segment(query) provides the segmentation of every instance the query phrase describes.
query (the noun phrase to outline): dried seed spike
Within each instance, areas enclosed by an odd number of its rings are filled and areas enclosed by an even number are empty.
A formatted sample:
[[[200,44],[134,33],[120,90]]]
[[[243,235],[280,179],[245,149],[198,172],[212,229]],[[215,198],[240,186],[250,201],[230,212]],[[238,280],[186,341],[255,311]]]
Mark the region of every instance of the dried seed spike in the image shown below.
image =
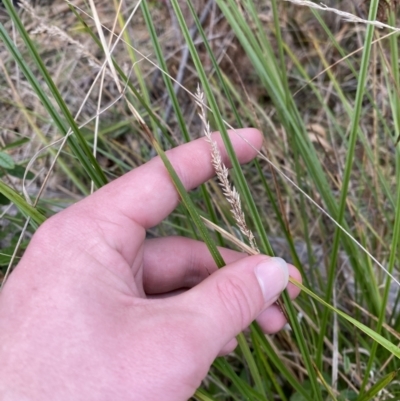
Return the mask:
[[[209,123],[206,117],[206,113],[204,103],[204,94],[201,90],[199,84],[197,90],[195,97],[195,100],[200,110],[198,114],[204,125],[204,133],[207,140],[210,144],[211,148],[212,164],[214,168],[224,195],[231,206],[231,212],[242,234],[246,236],[252,249],[258,253],[259,251],[253,233],[248,228],[245,220],[245,216],[241,206],[240,196],[235,187],[230,185],[229,178],[229,171],[224,164],[216,142],[212,138]]]

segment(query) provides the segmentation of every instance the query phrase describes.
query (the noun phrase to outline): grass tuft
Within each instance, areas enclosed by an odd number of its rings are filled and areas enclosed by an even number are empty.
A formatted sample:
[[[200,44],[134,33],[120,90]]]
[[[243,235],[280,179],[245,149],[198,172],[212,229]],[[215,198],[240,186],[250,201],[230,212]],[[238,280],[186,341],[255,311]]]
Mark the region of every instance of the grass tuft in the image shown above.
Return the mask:
[[[166,2],[83,1],[23,2],[17,10],[10,0],[3,0],[4,8],[0,8],[0,208],[0,265],[3,277],[16,265],[35,230],[44,219],[126,172],[170,148],[193,139],[215,126],[221,133],[233,165],[229,178],[216,153],[214,163],[224,188],[211,181],[189,195],[181,188],[182,205],[164,222],[150,231],[154,237],[175,234],[205,239],[220,267],[224,264],[215,244],[253,252],[241,239],[264,253],[289,259],[303,272],[305,285],[300,297],[292,304],[285,295],[285,304],[292,326],[273,336],[265,336],[256,325],[239,338],[240,347],[231,356],[217,359],[195,400],[324,400],[357,401],[399,399],[400,389],[396,375],[399,368],[400,293],[399,289],[400,177],[400,122],[397,1],[372,0],[358,3],[331,0],[325,5],[304,0],[258,2],[253,0],[173,0]],[[230,143],[227,128],[253,126],[263,131],[266,140],[256,162],[240,167]],[[205,96],[195,92],[199,81]]]

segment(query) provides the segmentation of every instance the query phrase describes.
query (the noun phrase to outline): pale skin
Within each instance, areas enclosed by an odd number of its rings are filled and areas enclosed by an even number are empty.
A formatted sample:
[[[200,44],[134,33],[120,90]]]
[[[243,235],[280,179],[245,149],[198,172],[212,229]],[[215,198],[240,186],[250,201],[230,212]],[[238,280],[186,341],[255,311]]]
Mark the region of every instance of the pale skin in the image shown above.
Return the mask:
[[[232,351],[236,345],[235,336],[257,319],[265,333],[277,332],[286,322],[275,302],[285,286],[293,299],[299,291],[288,282],[288,274],[301,281],[299,271],[281,260],[261,255],[248,257],[232,250],[219,249],[228,265],[219,271],[204,244],[187,238],[174,237],[145,240],[146,229],[155,226],[171,213],[180,200],[164,166],[158,157],[97,191],[92,195],[52,217],[39,228],[20,262],[0,293],[0,399],[4,401],[85,400],[185,401],[195,392],[216,357]],[[193,189],[213,176],[208,143],[202,138],[168,152],[168,156],[186,188]],[[234,133],[231,138],[240,162],[245,163],[255,157],[256,152]],[[256,129],[238,130],[256,148],[261,148],[262,136]],[[226,155],[219,134],[214,135],[226,162]]]

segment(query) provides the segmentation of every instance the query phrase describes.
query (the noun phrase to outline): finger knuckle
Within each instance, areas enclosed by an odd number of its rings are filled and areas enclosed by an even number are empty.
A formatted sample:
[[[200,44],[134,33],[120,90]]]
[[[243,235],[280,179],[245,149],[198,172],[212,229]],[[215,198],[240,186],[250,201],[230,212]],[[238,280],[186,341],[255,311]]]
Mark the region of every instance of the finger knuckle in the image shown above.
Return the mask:
[[[229,278],[218,283],[218,292],[223,306],[227,313],[227,317],[233,322],[239,323],[240,327],[236,327],[239,331],[246,327],[251,320],[253,313],[252,302],[249,294],[239,277],[229,277]]]

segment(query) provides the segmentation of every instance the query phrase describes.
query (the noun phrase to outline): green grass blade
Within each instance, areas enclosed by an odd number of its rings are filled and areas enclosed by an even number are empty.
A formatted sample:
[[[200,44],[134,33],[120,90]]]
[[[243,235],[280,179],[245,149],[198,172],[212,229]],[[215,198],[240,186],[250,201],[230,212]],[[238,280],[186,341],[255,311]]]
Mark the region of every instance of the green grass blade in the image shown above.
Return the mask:
[[[149,31],[157,59],[168,94],[179,125],[180,131],[184,138],[186,143],[191,140],[181,108],[179,104],[178,99],[174,90],[174,87],[170,78],[168,75],[168,68],[164,57],[162,53],[161,47],[157,36],[155,27],[149,11],[147,2],[141,2],[141,7],[147,27]]]
[[[258,400],[262,401],[266,401],[266,398],[257,392],[244,380],[236,374],[234,370],[227,361],[223,358],[217,358],[214,363],[214,367],[218,369],[224,376],[231,380],[233,384],[237,389],[239,393],[245,397],[245,399],[254,401]]]
[[[339,202],[339,209],[335,220],[342,225],[346,208],[346,204],[356,145],[357,140],[362,109],[362,103],[364,95],[371,50],[371,45],[374,29],[373,25],[368,25],[367,28],[358,81],[355,103],[351,123],[346,162],[344,170],[341,188],[341,194]],[[342,235],[342,230],[337,228],[335,234],[331,256],[325,301],[329,302],[332,295],[340,242]],[[326,331],[329,315],[329,310],[325,309],[321,325],[321,334],[319,340],[317,359],[318,366],[322,367],[322,352],[323,348],[322,344]],[[370,5],[369,20],[375,20],[378,8],[379,0],[372,0]]]
[[[345,313],[331,305],[318,296],[300,283],[296,282],[292,278],[292,282],[297,286],[305,293],[322,304],[328,309],[332,312],[337,314],[352,324],[380,345],[387,349],[393,355],[400,359],[400,349],[396,345],[389,341],[381,335],[367,326]]]
[[[234,172],[235,182],[242,197],[242,201],[246,204],[249,209],[249,214],[252,218],[255,224],[257,232],[260,236],[263,251],[267,254],[273,255],[272,248],[265,233],[265,230],[258,212],[255,203],[251,194],[239,162],[233,148],[227,132],[226,126],[219,112],[219,108],[217,104],[211,88],[209,84],[209,80],[204,70],[203,65],[197,52],[194,44],[191,38],[182,12],[176,0],[172,0],[172,4],[182,31],[189,49],[203,88],[213,114],[218,129],[222,137],[228,154],[232,164],[232,168]]]
[[[258,216],[258,222],[263,232],[265,232],[257,211],[254,201],[252,198],[244,176],[230,140],[224,123],[220,114],[206,75],[202,64],[190,34],[180,7],[176,0],[172,0],[172,5],[186,42],[188,46],[206,95],[206,98],[209,103],[217,124],[217,127],[221,134],[235,173],[236,182],[239,189],[242,193],[244,200],[249,207],[251,216]],[[252,372],[253,377],[258,386],[261,387],[261,378],[255,363],[254,359],[251,354],[246,352],[246,348],[244,348],[245,355]],[[263,242],[264,247],[270,255],[273,251],[265,235],[265,243]]]
[[[294,389],[306,399],[310,396],[308,392],[304,389],[301,383],[299,383],[282,361],[276,354],[271,346],[265,337],[265,335],[257,324],[254,324],[254,331],[256,334],[258,341],[261,345],[270,361],[273,364],[292,387]]]
[[[382,378],[376,383],[367,391],[361,396],[356,400],[358,401],[365,401],[374,400],[376,396],[394,380],[395,380],[398,374],[398,371],[395,371],[388,374]]]
[[[208,231],[200,217],[191,199],[179,178],[172,165],[168,159],[165,153],[158,143],[153,139],[153,145],[164,164],[181,198],[182,202],[185,206],[189,213],[195,225],[199,231],[203,240],[205,243],[217,265],[220,268],[226,265],[222,257],[215,244],[215,242],[210,236]]]
[[[250,348],[244,335],[241,332],[237,337],[238,343],[243,354],[245,358],[248,363],[248,367],[251,373],[255,383],[258,392],[266,397],[266,395],[261,377],[258,367],[254,358],[251,353]]]
[[[393,110],[395,131],[394,135],[398,136],[400,127],[399,118],[400,120],[399,112],[400,108],[399,97],[399,82],[400,84],[398,66],[398,45],[395,37],[391,37],[390,44],[392,59],[392,67],[394,83],[394,92],[391,98],[391,102]],[[400,187],[397,187],[395,217],[393,233],[388,266],[388,270],[392,275],[398,256],[398,249],[400,237]],[[385,321],[386,307],[389,296],[391,282],[391,278],[387,276],[382,300],[382,304],[376,329],[379,334]],[[368,383],[367,377],[372,369],[375,362],[375,356],[378,344],[376,342],[372,347],[366,370],[366,376],[365,376],[361,387],[360,394],[364,394],[365,389]],[[396,175],[398,179],[400,175],[400,152],[397,146],[396,151]],[[390,18],[393,25],[394,23],[393,13]]]
[[[278,73],[279,69],[273,58],[269,58],[267,62],[263,61],[265,57],[254,36],[250,31],[248,21],[244,21],[236,5],[233,1],[218,1],[219,6],[228,19],[231,26],[237,32],[237,36],[242,42],[243,46],[254,62],[264,78],[268,83],[268,89],[271,97],[275,99],[280,112],[288,114],[293,108],[289,99],[287,99],[287,94],[281,81],[281,74]],[[308,347],[304,340],[301,329],[296,319],[296,313],[286,292],[283,295],[289,318],[292,326],[307,369],[309,373],[315,399],[322,400],[322,397]],[[263,234],[265,230],[258,213],[245,180],[242,184],[240,166],[236,165],[233,160],[233,169],[237,172],[238,184],[239,189],[242,190],[243,198],[249,208],[250,216],[252,217],[257,230],[261,238],[261,242],[263,251],[270,254],[273,252],[268,240]],[[207,83],[202,80],[206,94],[219,128],[222,132],[223,125],[222,118],[218,119],[218,110],[216,104],[213,104],[213,98],[210,99],[207,87]],[[299,126],[299,119],[297,114],[293,113],[290,116],[294,126]],[[197,69],[200,75],[201,63]],[[224,144],[228,148],[229,144]],[[195,58],[194,53],[191,57]]]
[[[0,179],[0,193],[4,195],[8,199],[15,204],[18,209],[24,214],[29,217],[38,225],[42,224],[47,218],[41,214],[38,210],[26,202],[26,200],[20,195],[2,181]]]
[[[165,127],[164,122],[160,120],[149,105],[145,98],[142,95],[139,90],[137,90],[129,78],[124,72],[122,68],[117,63],[114,56],[112,54],[112,59],[115,68],[120,76],[122,81],[126,86],[129,90],[126,95],[129,101],[134,104],[135,99],[139,101],[140,105],[145,109],[145,111],[161,132],[165,138],[169,141],[172,146],[176,145],[168,133],[168,129]],[[99,49],[103,50],[101,42],[93,32],[87,25],[83,19],[80,15],[70,3],[71,10],[80,22],[84,30],[90,35],[94,42],[99,48]]]
[[[199,389],[195,392],[194,397],[194,398],[200,401],[214,401],[216,400],[209,395],[207,394],[206,393],[203,389]]]
[[[87,173],[98,188],[107,183],[107,179],[97,161],[94,157],[87,143],[79,129],[68,108],[54,83],[37,51],[14,7],[11,0],[4,0],[4,4],[10,16],[24,41],[44,80],[48,86],[64,117],[76,137],[77,141],[71,136],[69,139],[69,143],[73,151],[84,167]],[[13,56],[15,60],[19,65],[25,76],[30,83],[54,121],[60,131],[63,135],[67,134],[68,128],[55,109],[45,94],[33,73],[30,70],[18,50],[14,45],[3,25],[0,23],[0,36]]]

